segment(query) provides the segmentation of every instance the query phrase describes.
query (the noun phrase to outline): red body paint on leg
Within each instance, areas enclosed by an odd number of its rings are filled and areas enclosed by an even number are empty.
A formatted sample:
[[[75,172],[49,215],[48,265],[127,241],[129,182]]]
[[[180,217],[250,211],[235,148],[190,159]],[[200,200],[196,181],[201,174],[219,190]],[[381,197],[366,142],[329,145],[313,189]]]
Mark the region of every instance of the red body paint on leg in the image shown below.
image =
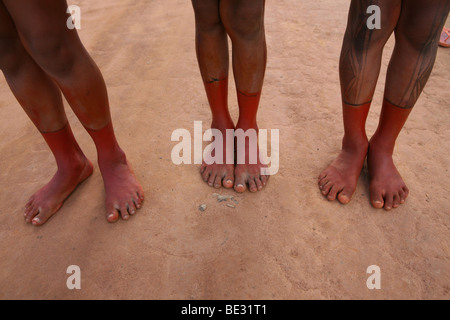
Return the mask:
[[[222,126],[231,127],[227,129],[235,128],[229,112],[228,105],[228,77],[225,78],[220,80],[209,82],[204,82],[205,89],[212,114],[212,121],[214,128],[221,129]]]
[[[216,129],[221,131],[223,139],[223,155],[222,164],[213,163],[209,165],[204,162],[201,167],[200,172],[202,178],[209,186],[217,188],[224,187],[228,189],[233,187],[234,183],[234,163],[227,163],[227,154],[230,153],[234,154],[234,150],[227,150],[227,130],[235,128],[228,109],[228,78],[223,78],[225,79],[209,82],[204,82],[205,88],[212,114],[212,121],[211,128]],[[215,158],[215,153],[211,155]]]
[[[370,142],[368,158],[368,163],[370,178],[370,192],[372,205],[376,208],[383,208],[390,210],[397,207],[405,202],[409,194],[409,190],[395,166],[392,158],[397,138],[400,133],[413,108],[405,109],[394,105],[385,99],[383,105],[378,128]]]
[[[99,166],[101,171],[104,182],[106,194],[106,200],[107,218],[109,222],[114,222],[119,219],[119,215],[125,220],[129,219],[130,215],[134,215],[139,208],[141,208],[144,198],[143,190],[136,178],[126,158],[125,154],[119,146],[115,136],[111,121],[107,126],[99,130],[86,129],[94,141],[97,149]]]
[[[64,128],[56,132],[50,133],[41,133],[55,157],[58,169],[56,174],[49,183],[33,195],[26,206],[25,216],[26,222],[31,222],[35,225],[42,225],[60,209],[63,203],[79,184],[85,180],[92,174],[93,168],[91,163],[85,156],[81,150],[74,137],[69,125],[67,124]]]
[[[371,103],[358,106],[349,105],[344,103],[343,108],[344,128],[345,132],[342,144],[342,149],[339,155],[327,169],[323,171],[319,177],[319,187],[322,193],[330,201],[337,200],[343,204],[349,204],[356,189],[357,183],[366,158],[368,147],[368,140],[365,129],[366,121]]]
[[[259,145],[257,148],[257,164],[250,164],[250,152],[253,152],[248,138],[246,138],[245,147],[243,151],[237,143],[237,159],[244,158],[246,163],[237,163],[235,171],[235,176],[236,180],[235,185],[235,191],[242,193],[248,188],[252,192],[261,191],[266,186],[269,176],[261,175],[261,168],[267,168],[267,165],[263,165],[260,160]],[[236,128],[236,130],[242,129],[245,133],[249,130],[255,130],[257,135],[260,132],[257,124],[257,114],[261,96],[261,92],[253,93],[243,93],[238,90],[239,118]],[[243,156],[242,152],[246,153]]]
[[[239,109],[239,118],[238,122],[237,127],[245,130],[254,129],[258,130],[257,121],[257,114],[260,102],[261,92],[255,93],[245,93],[237,90],[237,94]]]

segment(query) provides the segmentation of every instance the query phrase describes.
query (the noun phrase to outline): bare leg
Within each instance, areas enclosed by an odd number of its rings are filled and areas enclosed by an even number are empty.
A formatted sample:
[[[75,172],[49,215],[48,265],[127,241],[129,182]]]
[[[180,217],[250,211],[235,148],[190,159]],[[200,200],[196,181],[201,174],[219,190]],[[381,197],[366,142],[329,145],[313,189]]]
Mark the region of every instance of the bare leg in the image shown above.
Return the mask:
[[[411,0],[402,2],[402,12],[395,32],[396,38],[396,44],[387,75],[385,94],[385,99],[378,128],[370,142],[368,161],[370,177],[370,189],[372,205],[376,208],[383,208],[390,210],[405,202],[409,192],[394,164],[392,158],[396,140],[411,111],[427,82],[435,62],[440,34],[449,12],[450,0]]]
[[[203,163],[200,172],[204,181],[208,183],[211,187],[219,188],[221,187],[232,188],[234,184],[234,164],[226,164],[226,157],[227,152],[226,145],[226,130],[235,128],[228,109],[228,82],[229,64],[228,43],[227,34],[220,18],[219,5],[219,0],[192,0],[195,14],[196,24],[196,46],[197,56],[202,77],[212,114],[212,121],[211,128],[220,130],[224,138],[223,157],[223,164],[219,164],[215,163],[210,165]],[[234,154],[234,149],[228,151]]]
[[[30,55],[43,71],[49,75],[62,91],[75,113],[91,135],[97,147],[99,164],[105,184],[108,221],[113,222],[118,220],[119,214],[126,220],[140,207],[143,200],[143,192],[127,162],[125,154],[118,145],[112,127],[106,88],[102,75],[82,44],[75,29],[70,31],[65,24],[68,18],[67,9],[67,4],[65,0],[24,0],[19,2],[14,0],[2,0],[16,26],[21,39]]]
[[[337,158],[319,177],[319,186],[324,196],[331,201],[337,199],[344,204],[349,203],[355,190],[368,150],[368,140],[365,129],[366,120],[375,90],[380,71],[383,48],[397,24],[401,8],[401,0],[369,0],[359,1],[353,0],[350,7],[348,24],[343,44],[340,61],[340,75],[343,106],[344,130],[345,132],[342,145],[342,150]],[[381,29],[370,30],[367,26],[367,8],[374,4],[379,5],[382,13]]]
[[[227,31],[232,41],[233,49],[233,68],[238,92],[239,114],[239,119],[235,129],[241,129],[245,131],[252,129],[258,132],[257,115],[264,78],[267,58],[267,54],[264,25],[264,18],[265,0],[222,0],[220,3],[220,11],[222,20]],[[256,164],[251,164],[249,160],[249,143],[246,143],[245,150],[245,164],[236,164],[235,173],[235,190],[238,192],[244,192],[247,186],[252,193],[263,189],[267,182],[268,176],[261,175],[261,169],[266,166],[261,164],[259,156]],[[238,153],[244,151],[237,149]]]
[[[53,81],[49,78],[27,53],[20,40],[14,25],[2,2],[0,2],[0,67],[13,93],[23,108],[45,139],[55,157],[58,169],[51,181],[32,196],[26,205],[25,212],[26,221],[35,225],[42,225],[60,209],[66,199],[75,189],[79,184],[90,176],[92,172],[92,165],[82,152],[74,138],[67,121],[64,111],[60,92]]]

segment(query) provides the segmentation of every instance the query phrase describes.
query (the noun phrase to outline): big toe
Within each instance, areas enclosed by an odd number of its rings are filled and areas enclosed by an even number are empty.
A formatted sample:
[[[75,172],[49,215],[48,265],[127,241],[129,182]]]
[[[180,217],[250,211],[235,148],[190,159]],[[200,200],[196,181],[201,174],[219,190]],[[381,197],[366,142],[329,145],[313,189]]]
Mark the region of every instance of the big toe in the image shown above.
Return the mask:
[[[40,209],[38,214],[32,219],[31,223],[35,226],[41,226],[47,222],[50,218],[52,215],[50,211],[48,210],[46,210]]]
[[[353,193],[351,190],[344,188],[344,189],[337,197],[339,202],[343,204],[347,204],[351,201]]]
[[[382,209],[384,206],[384,201],[383,196],[381,191],[377,190],[373,190],[372,192],[371,190],[371,203],[374,208],[378,209]]]
[[[245,180],[242,176],[237,178],[236,179],[234,188],[236,192],[241,193],[245,192],[246,190],[246,185]]]
[[[233,188],[234,184],[234,180],[233,176],[226,176],[223,180],[223,187],[229,189]]]
[[[112,204],[107,206],[107,221],[111,223],[117,222],[119,219],[119,217],[118,206]]]

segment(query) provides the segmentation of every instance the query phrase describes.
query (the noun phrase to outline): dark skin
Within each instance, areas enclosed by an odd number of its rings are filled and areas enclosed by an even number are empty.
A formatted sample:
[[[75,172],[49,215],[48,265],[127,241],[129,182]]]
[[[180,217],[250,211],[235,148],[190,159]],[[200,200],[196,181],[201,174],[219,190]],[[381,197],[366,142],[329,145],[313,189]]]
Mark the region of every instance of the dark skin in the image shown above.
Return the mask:
[[[109,222],[115,222],[121,217],[126,220],[141,207],[144,199],[142,188],[136,179],[127,161],[125,154],[120,148],[115,137],[112,125],[106,86],[100,71],[82,44],[76,31],[67,29],[66,21],[68,17],[66,0],[1,0],[0,5],[0,67],[13,93],[22,107],[43,136],[56,159],[58,171],[50,182],[32,196],[26,205],[25,216],[26,221],[38,226],[43,224],[59,210],[66,199],[77,186],[91,175],[93,168],[91,163],[84,155],[73,135],[63,108],[62,93],[79,119],[93,139],[97,147],[99,164],[105,184],[107,217]]]
[[[196,22],[196,43],[197,55],[201,74],[212,113],[212,128],[220,130],[225,139],[227,129],[254,129],[258,132],[257,115],[264,78],[267,56],[264,26],[264,0],[192,0]],[[203,164],[201,168],[202,179],[212,187],[234,188],[238,192],[244,192],[248,188],[252,193],[262,190],[267,183],[268,177],[260,174],[263,167],[258,157],[257,164],[250,164],[249,157],[249,144],[246,142],[245,155],[245,164],[226,164],[226,141],[224,141],[224,164]],[[228,35],[232,43],[232,62],[238,97],[239,111],[239,120],[235,126],[228,110],[228,82],[229,68]]]
[[[396,168],[392,159],[396,140],[427,82],[433,68],[436,57],[440,33],[449,13],[450,0],[369,0],[359,1],[353,0],[350,7],[349,21],[343,44],[340,63],[340,73],[345,133],[341,152],[337,159],[319,176],[319,186],[322,192],[330,201],[337,200],[344,204],[349,203],[356,188],[358,178],[367,156],[370,179],[370,193],[371,203],[375,208],[389,210],[396,208],[405,202],[409,194],[409,190]],[[378,129],[369,141],[366,134],[365,125],[379,75],[383,48],[394,31],[396,42],[387,73],[384,101],[380,118]],[[371,5],[378,5],[381,10],[381,29],[369,30],[366,25],[368,16],[365,10]]]

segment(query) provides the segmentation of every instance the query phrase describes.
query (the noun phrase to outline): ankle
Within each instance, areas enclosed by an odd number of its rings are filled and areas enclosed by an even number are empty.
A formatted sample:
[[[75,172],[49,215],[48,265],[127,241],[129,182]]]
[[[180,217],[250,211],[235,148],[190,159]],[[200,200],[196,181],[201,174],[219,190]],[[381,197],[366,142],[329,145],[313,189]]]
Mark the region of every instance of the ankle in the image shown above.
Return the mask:
[[[80,172],[84,169],[88,160],[85,155],[81,152],[75,152],[71,154],[65,154],[59,157],[57,157],[56,161],[57,163],[58,171],[71,172],[79,173]]]
[[[367,137],[364,133],[359,135],[344,135],[343,141],[342,144],[342,149],[343,151],[354,152],[367,152],[369,146],[369,142]]]
[[[258,132],[259,130],[258,125],[256,120],[251,120],[251,121],[239,119],[237,124],[236,127],[238,129],[242,129],[245,131],[252,129],[256,130]]]
[[[235,129],[235,126],[231,118],[232,117],[214,117],[212,122],[211,124],[211,128],[220,130]]]
[[[112,163],[120,164],[123,163],[123,164],[127,163],[127,159],[125,153],[118,145],[113,148],[109,148],[104,150],[100,149],[98,151],[98,158],[99,164]]]
[[[370,146],[370,150],[376,152],[377,154],[381,154],[392,155],[395,147],[395,141],[392,141],[392,140],[375,134],[370,140],[369,144]]]

